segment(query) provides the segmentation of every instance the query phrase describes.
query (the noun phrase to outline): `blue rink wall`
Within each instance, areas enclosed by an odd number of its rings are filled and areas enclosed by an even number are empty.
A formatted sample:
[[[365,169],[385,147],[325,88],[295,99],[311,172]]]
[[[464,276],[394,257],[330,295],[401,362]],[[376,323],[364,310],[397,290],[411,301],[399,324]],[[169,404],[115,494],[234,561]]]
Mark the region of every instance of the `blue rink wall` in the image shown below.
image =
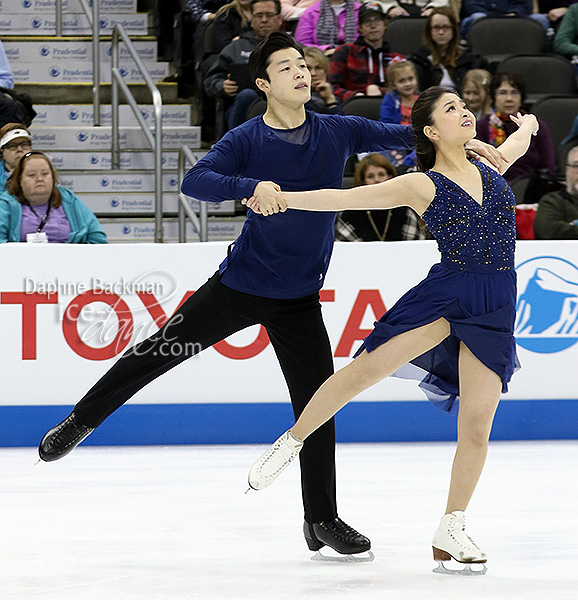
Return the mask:
[[[122,407],[101,425],[84,443],[88,445],[152,445],[269,443],[293,423],[290,404],[266,404],[260,403],[232,404],[135,404]],[[345,407],[337,416],[337,438],[339,442],[419,442],[456,440],[456,419],[436,409],[427,402],[354,402]],[[492,433],[492,440],[521,440],[578,439],[578,400],[503,400],[498,409]],[[2,406],[0,410],[0,446],[36,446],[46,431],[69,414],[71,406]]]

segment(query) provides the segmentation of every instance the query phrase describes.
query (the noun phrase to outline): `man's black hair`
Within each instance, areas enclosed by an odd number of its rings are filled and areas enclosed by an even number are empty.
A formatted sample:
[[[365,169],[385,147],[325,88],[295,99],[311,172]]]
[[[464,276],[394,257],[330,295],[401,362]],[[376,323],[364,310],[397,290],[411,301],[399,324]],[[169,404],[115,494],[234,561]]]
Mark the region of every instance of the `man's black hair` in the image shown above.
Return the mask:
[[[295,48],[304,59],[303,46],[290,35],[284,32],[276,31],[269,34],[268,37],[260,42],[251,53],[248,64],[249,71],[253,82],[258,78],[264,79],[270,82],[267,69],[270,63],[270,56],[277,51],[289,48]]]
[[[251,7],[253,7],[255,3],[260,2],[267,1],[271,1],[275,3],[277,14],[280,14],[282,9],[280,0],[251,0]]]

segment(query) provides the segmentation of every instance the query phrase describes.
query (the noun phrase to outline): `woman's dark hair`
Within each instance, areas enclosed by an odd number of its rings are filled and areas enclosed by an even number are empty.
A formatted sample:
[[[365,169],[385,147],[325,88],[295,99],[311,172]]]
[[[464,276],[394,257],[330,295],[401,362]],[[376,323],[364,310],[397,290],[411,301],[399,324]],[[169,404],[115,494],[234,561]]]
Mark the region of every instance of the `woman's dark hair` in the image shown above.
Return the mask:
[[[434,9],[428,16],[425,24],[423,38],[425,44],[432,53],[433,64],[455,67],[457,58],[463,53],[460,47],[459,25],[454,11],[448,7],[440,7]],[[445,54],[442,56],[437,45],[434,41],[432,35],[432,20],[435,15],[442,15],[449,19],[452,30],[452,37],[449,43]]]
[[[457,94],[453,89],[436,86],[432,86],[422,93],[418,98],[413,106],[411,115],[413,132],[416,143],[416,156],[418,169],[425,172],[434,166],[436,158],[436,149],[434,143],[425,135],[424,130],[425,127],[433,124],[433,112],[441,96],[447,93]]]
[[[248,64],[249,72],[253,81],[259,78],[270,81],[267,71],[270,61],[270,56],[277,51],[289,48],[293,48],[297,50],[302,57],[304,57],[303,47],[290,35],[284,32],[276,31],[271,33],[257,45],[250,55]]]
[[[39,151],[31,151],[23,156],[20,160],[6,183],[6,190],[18,200],[22,204],[26,205],[28,202],[24,195],[21,184],[22,175],[26,163],[32,158],[41,158],[46,161],[52,174],[53,182],[53,187],[50,199],[52,207],[57,208],[62,204],[62,197],[60,192],[56,186],[56,180],[57,178],[55,170],[49,158],[43,153]]]
[[[493,77],[490,86],[490,93],[494,107],[495,105],[497,89],[505,82],[509,83],[509,84],[520,92],[522,106],[525,102],[526,98],[526,93],[524,81],[517,73],[498,72]]]

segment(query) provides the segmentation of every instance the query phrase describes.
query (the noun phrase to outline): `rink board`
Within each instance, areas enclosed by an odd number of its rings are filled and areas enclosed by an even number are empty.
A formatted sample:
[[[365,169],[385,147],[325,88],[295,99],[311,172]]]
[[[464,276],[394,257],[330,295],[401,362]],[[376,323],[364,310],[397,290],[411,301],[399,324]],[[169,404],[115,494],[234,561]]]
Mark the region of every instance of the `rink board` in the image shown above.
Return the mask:
[[[4,339],[0,352],[3,369],[0,446],[35,445],[41,433],[61,419],[125,349],[158,330],[157,319],[172,314],[183,300],[213,274],[228,250],[226,241],[203,244],[139,244],[88,246],[8,244],[1,246],[0,277],[0,324]],[[88,438],[91,444],[257,443],[269,441],[292,422],[286,387],[270,344],[257,325],[238,334],[183,363],[142,390]],[[518,245],[517,266],[519,289],[517,332],[518,352],[523,368],[515,374],[497,415],[493,439],[578,439],[578,390],[575,373],[578,362],[578,244],[573,242],[523,242]],[[345,366],[384,309],[390,308],[405,291],[422,279],[439,257],[434,242],[405,242],[401,243],[337,244],[321,298],[336,368]],[[415,383],[389,378],[359,396],[338,415],[337,428],[339,441],[426,441],[454,439],[456,420],[430,406]],[[130,335],[123,339],[118,329],[118,311],[128,317]],[[74,307],[84,307],[80,314],[69,311]]]
[[[206,404],[126,404],[102,424],[83,444],[99,446],[178,445],[197,444],[244,444],[271,443],[293,423],[291,408],[288,403]],[[425,401],[352,402],[336,416],[336,441],[345,443],[454,441],[456,437],[456,419],[441,412]],[[491,437],[492,441],[515,440],[545,440],[578,439],[578,400],[503,400],[499,406]],[[36,446],[46,431],[69,415],[72,406],[2,406],[0,410],[0,447]]]

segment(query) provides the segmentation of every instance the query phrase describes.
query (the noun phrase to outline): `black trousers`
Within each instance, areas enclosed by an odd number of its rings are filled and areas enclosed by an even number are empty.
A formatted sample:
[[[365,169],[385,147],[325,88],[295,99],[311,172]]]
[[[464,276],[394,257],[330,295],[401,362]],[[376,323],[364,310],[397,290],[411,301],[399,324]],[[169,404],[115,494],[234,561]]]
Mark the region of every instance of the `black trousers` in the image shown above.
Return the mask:
[[[299,416],[314,393],[333,372],[333,362],[329,339],[322,317],[318,294],[295,299],[272,299],[246,294],[232,289],[222,284],[218,272],[189,298],[158,332],[128,350],[80,401],[74,409],[79,421],[87,426],[96,427],[144,386],[185,360],[236,332],[255,324],[262,324],[266,329],[288,386],[295,417]],[[332,419],[308,438],[300,454],[302,490],[306,522],[313,523],[337,517],[335,471],[335,431]]]

